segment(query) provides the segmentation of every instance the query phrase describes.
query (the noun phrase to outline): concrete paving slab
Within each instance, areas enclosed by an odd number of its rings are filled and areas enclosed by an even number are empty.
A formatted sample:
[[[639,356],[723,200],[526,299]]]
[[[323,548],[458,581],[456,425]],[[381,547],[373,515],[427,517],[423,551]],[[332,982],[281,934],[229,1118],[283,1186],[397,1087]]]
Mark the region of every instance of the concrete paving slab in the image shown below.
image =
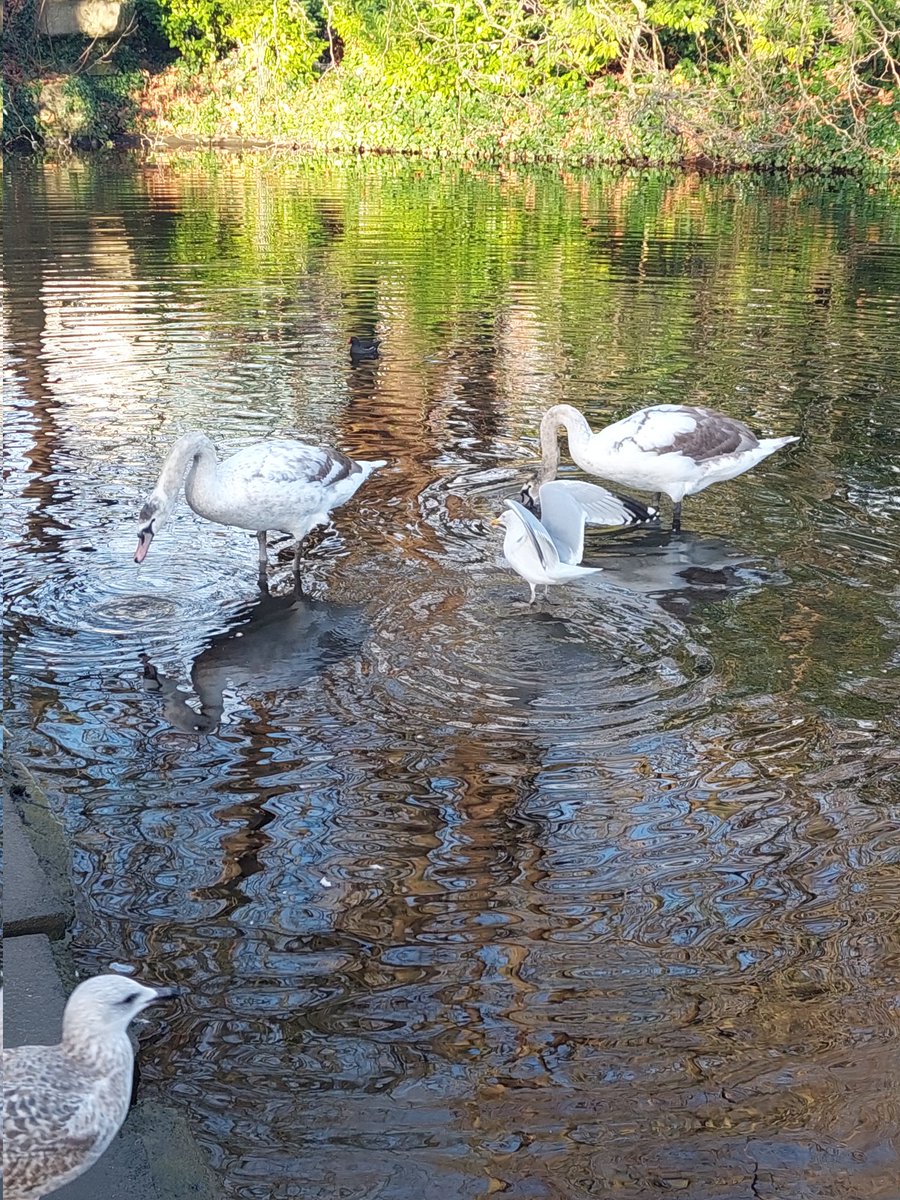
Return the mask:
[[[4,1046],[9,1047],[26,1044],[55,1044],[60,1040],[62,1016],[65,996],[53,958],[50,940],[43,934],[4,938]]]
[[[64,933],[68,917],[67,906],[43,869],[29,840],[21,819],[9,797],[5,793],[3,805],[3,913],[4,935],[8,937],[31,934],[44,934],[52,938],[59,938]]]

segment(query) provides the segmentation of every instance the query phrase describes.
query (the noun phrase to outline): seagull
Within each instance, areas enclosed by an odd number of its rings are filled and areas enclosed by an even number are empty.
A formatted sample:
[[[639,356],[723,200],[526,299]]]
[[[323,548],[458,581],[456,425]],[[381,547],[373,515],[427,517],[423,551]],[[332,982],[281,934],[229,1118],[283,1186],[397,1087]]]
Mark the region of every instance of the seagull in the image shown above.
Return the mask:
[[[3,1181],[6,1200],[38,1200],[84,1173],[104,1152],[127,1115],[132,1092],[133,1048],[126,1030],[131,1020],[148,1005],[178,993],[177,989],[146,987],[125,976],[106,974],[87,979],[73,991],[64,1009],[62,1041],[56,1046],[26,1046],[3,1050]]]
[[[549,409],[542,418],[540,431],[542,463],[539,479],[542,483],[555,478],[559,463],[558,431],[563,426],[567,430],[570,455],[584,471],[627,487],[656,492],[658,501],[663,492],[673,501],[673,531],[680,531],[682,500],[715,483],[736,477],[783,447],[800,439],[795,436],[760,439],[742,422],[704,407],[666,404],[647,407],[595,433],[582,413],[570,405],[560,404]]]
[[[253,444],[220,462],[210,439],[198,431],[184,434],[173,446],[163,464],[156,486],[141,509],[138,546],[133,561],[143,563],[152,541],[170,515],[183,481],[189,506],[202,517],[218,523],[258,531],[260,579],[264,579],[267,566],[266,532],[270,529],[282,530],[297,539],[293,571],[298,574],[303,540],[314,527],[328,523],[330,510],[347,502],[373,471],[386,465],[386,460],[356,461],[337,450],[289,440],[273,440]]]
[[[625,501],[596,485],[575,481],[557,481],[545,482],[539,489],[541,519],[516,499],[506,500],[508,511],[491,523],[505,528],[504,554],[511,567],[530,585],[529,605],[535,602],[537,585],[543,585],[546,593],[550,585],[573,581],[598,572],[603,568],[581,566],[586,521],[607,525],[627,525],[654,519],[655,510],[647,509],[633,501]]]

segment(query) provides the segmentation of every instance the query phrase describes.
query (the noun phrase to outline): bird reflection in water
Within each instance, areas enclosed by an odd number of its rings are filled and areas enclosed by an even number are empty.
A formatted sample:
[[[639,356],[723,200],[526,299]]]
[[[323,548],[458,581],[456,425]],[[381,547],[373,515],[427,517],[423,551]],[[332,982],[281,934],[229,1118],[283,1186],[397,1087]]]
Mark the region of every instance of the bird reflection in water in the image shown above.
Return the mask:
[[[176,680],[162,676],[146,654],[142,654],[145,688],[161,695],[163,715],[173,727],[194,734],[214,731],[223,719],[226,691],[236,691],[250,696],[292,690],[327,669],[331,664],[360,653],[368,627],[364,607],[309,599],[297,589],[279,596],[263,591],[259,598],[242,608],[226,630],[213,638],[208,646],[196,657],[190,671],[191,693],[180,690]],[[199,710],[190,705],[191,694],[199,701]]]
[[[677,536],[666,530],[649,530],[636,537],[614,543],[604,542],[602,557],[595,559],[587,549],[584,563],[603,565],[605,582],[653,599],[664,610],[677,617],[687,617],[698,607],[751,591],[767,584],[782,582],[783,577],[776,569],[766,570],[757,565],[752,558],[735,546],[718,537],[706,537],[696,533],[683,531]]]

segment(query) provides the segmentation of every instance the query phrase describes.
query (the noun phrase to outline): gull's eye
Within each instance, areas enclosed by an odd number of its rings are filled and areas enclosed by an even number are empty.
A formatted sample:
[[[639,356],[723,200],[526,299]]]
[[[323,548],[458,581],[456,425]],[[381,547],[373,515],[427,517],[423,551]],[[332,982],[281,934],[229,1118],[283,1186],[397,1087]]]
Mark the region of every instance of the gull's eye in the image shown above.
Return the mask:
[[[129,994],[118,1002],[119,1005],[124,1006],[129,1006],[136,1002],[140,997],[140,993],[134,992]]]

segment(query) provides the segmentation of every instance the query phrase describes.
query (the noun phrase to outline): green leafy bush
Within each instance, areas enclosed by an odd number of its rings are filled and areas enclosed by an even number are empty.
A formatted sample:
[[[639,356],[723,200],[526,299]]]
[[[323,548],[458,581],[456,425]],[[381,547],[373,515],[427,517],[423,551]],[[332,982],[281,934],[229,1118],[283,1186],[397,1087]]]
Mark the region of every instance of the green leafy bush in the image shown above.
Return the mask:
[[[855,168],[868,162],[896,170],[900,156],[900,10],[897,0],[137,0],[138,27],[115,53],[119,69],[126,68],[127,45],[151,47],[163,36],[179,56],[174,71],[151,77],[144,107],[145,132],[289,140],[323,149],[353,147],[500,157],[630,160],[665,163],[695,157],[743,165]],[[19,71],[16,88],[7,87],[6,118],[28,133],[39,126],[26,72]],[[105,132],[116,125],[107,102],[88,97]],[[40,51],[32,76],[47,70]],[[35,2],[11,0],[7,13]]]
[[[157,0],[163,31],[188,64],[195,67],[206,65],[236,50],[262,68],[285,80],[309,78],[325,47],[318,3],[305,4],[302,0]]]

